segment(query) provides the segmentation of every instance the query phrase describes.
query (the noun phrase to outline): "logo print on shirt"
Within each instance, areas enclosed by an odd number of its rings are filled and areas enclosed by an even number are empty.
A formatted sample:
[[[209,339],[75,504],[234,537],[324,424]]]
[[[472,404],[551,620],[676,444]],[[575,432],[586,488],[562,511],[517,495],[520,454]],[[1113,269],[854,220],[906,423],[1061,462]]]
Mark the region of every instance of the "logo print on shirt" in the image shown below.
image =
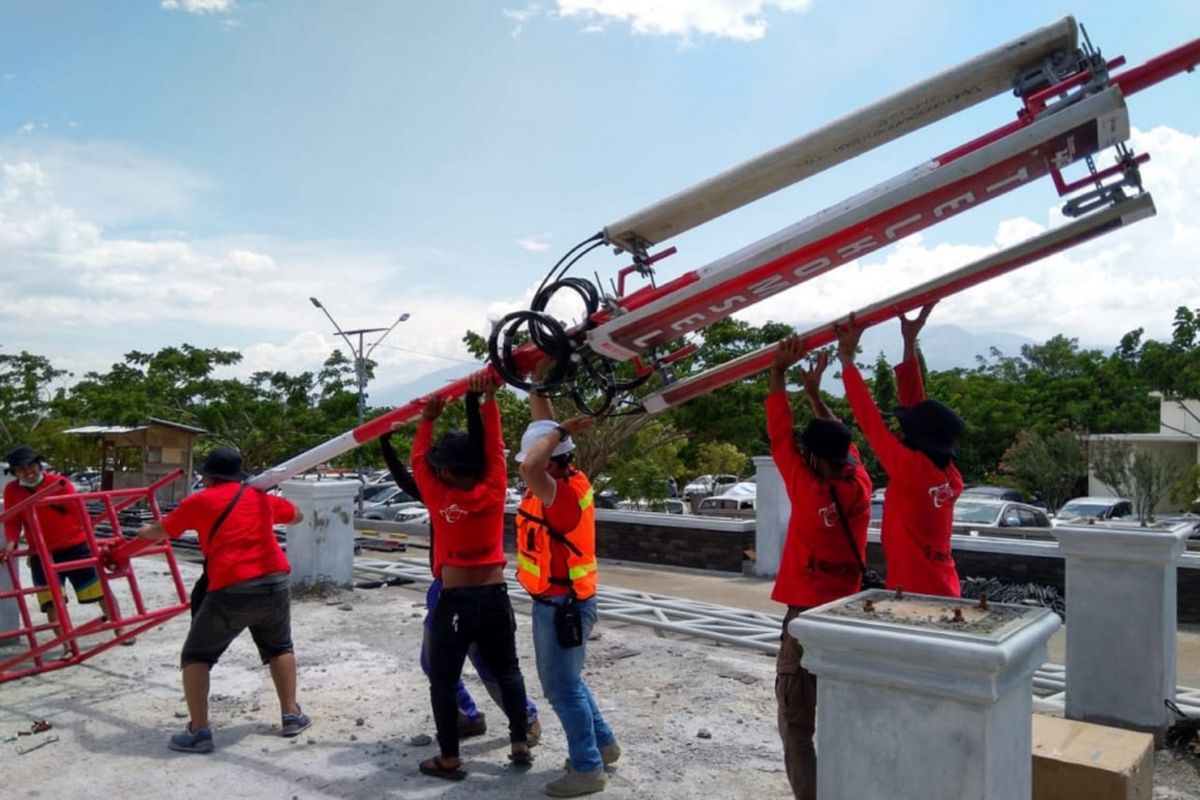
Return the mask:
[[[952,501],[953,497],[953,490],[948,482],[928,489],[929,494],[935,508],[941,508],[946,503]]]
[[[834,527],[838,517],[836,506],[832,503],[828,506],[819,508],[818,511],[825,527]]]
[[[468,512],[455,504],[451,505],[441,510],[441,516],[445,519],[447,523],[453,524],[459,521],[466,516]]]

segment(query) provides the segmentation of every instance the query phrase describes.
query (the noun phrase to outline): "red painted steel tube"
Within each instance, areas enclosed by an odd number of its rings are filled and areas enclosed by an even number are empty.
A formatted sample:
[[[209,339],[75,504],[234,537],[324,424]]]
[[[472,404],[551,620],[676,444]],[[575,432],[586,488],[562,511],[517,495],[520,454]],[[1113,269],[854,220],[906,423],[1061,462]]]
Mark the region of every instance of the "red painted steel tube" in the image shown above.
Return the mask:
[[[855,315],[858,324],[868,327],[964,290],[1152,215],[1155,207],[1149,194],[1121,202],[892,297],[860,309]],[[648,412],[655,413],[680,405],[730,383],[758,373],[769,367],[777,345],[771,345],[687,378],[645,398],[642,405]],[[847,322],[848,316],[799,334],[809,351],[836,341],[835,326]]]

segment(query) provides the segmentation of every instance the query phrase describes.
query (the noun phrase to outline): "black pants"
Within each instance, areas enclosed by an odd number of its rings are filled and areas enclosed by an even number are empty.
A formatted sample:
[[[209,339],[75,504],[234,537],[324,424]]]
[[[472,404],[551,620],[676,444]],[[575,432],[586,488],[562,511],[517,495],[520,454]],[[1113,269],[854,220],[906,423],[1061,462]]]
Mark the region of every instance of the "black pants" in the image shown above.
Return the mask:
[[[515,619],[505,584],[488,586],[443,589],[437,607],[430,620],[429,672],[431,701],[441,755],[449,758],[459,756],[458,715],[456,689],[469,648],[476,644],[480,656],[499,684],[503,707],[509,723],[510,742],[524,742],[527,736],[526,693],[515,646]]]

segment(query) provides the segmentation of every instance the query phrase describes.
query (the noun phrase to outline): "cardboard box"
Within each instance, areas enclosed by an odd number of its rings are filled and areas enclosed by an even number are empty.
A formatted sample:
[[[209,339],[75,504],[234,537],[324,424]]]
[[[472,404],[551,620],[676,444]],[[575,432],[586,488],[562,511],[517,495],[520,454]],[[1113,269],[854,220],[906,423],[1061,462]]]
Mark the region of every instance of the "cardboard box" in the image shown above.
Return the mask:
[[[1151,734],[1037,714],[1033,714],[1032,735],[1033,775],[1032,799],[1040,800],[1152,800],[1154,739]]]

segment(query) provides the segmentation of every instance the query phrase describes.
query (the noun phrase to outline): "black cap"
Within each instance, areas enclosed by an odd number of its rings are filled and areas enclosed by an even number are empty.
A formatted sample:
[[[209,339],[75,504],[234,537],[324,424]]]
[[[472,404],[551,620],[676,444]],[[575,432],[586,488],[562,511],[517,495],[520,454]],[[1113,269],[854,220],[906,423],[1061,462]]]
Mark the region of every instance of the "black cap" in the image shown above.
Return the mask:
[[[199,467],[198,472],[203,476],[222,480],[237,481],[244,480],[247,476],[243,469],[243,460],[241,454],[232,448],[220,447],[210,452]]]
[[[904,433],[904,443],[912,448],[940,458],[958,458],[958,453],[954,446],[966,427],[963,421],[951,408],[935,400],[927,399],[916,405],[908,408],[899,408],[894,413]]]
[[[6,473],[12,474],[15,469],[25,466],[31,463],[42,461],[42,456],[26,446],[18,446],[12,450],[6,455],[5,460],[7,463]]]
[[[482,458],[477,448],[473,446],[467,433],[462,431],[449,431],[442,435],[437,445],[429,451],[426,457],[431,466],[448,470],[457,474],[478,476],[484,472]]]
[[[842,423],[834,419],[822,418],[813,418],[797,438],[809,453],[833,465],[851,465],[858,462],[849,454],[852,436],[849,429]]]

